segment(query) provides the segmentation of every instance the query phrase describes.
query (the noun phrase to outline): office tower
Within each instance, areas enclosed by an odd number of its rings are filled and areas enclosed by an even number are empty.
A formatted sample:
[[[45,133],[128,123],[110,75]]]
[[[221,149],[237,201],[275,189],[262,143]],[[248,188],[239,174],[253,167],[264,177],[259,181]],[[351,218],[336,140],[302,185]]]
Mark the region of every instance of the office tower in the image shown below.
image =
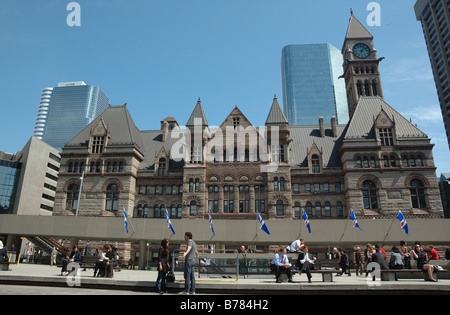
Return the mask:
[[[59,83],[57,87],[53,88],[46,122],[42,140],[53,147],[59,150],[70,140],[77,135],[80,131],[94,120],[99,115],[109,107],[109,101],[105,94],[98,87],[87,85],[81,81],[76,82],[71,82]]]
[[[290,45],[284,47],[282,51],[282,84],[284,104],[283,109],[285,115],[290,125],[316,125],[319,117],[323,117],[325,121],[330,121],[331,117],[335,116],[339,124],[346,124],[348,121],[347,98],[346,100],[345,81],[338,78],[342,73],[342,56],[340,51],[330,44],[312,44]]]
[[[47,87],[49,88],[44,88],[42,92],[36,120],[34,132],[34,136],[42,140],[44,133],[50,104],[53,88]]]
[[[417,20],[421,21],[433,73],[442,115],[446,132],[448,142],[450,148],[450,87],[449,83],[450,79],[450,2],[446,0],[418,0],[414,6]]]

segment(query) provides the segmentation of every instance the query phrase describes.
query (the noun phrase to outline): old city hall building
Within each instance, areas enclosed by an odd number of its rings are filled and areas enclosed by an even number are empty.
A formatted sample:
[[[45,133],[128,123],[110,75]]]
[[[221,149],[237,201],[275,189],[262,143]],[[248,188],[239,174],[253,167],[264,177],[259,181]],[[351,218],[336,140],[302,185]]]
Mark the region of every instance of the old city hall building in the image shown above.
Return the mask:
[[[159,130],[140,130],[135,126],[126,106],[111,106],[63,147],[61,155],[61,165],[53,215],[73,216],[78,211],[78,216],[123,216],[122,209],[126,209],[129,218],[160,218],[165,221],[167,210],[173,220],[206,219],[209,209],[214,219],[254,219],[258,211],[265,219],[300,220],[303,208],[311,219],[332,219],[347,218],[353,208],[358,217],[394,217],[400,210],[409,217],[443,217],[441,201],[432,151],[431,139],[384,100],[379,68],[380,59],[374,47],[373,37],[352,14],[342,49],[343,61],[343,75],[341,79],[345,80],[350,118],[347,125],[339,125],[333,117],[329,122],[317,116],[318,126],[289,126],[276,97],[267,104],[267,119],[264,127],[255,128],[239,108],[235,107],[216,130],[210,129],[199,99],[183,129],[174,117],[163,118]]]

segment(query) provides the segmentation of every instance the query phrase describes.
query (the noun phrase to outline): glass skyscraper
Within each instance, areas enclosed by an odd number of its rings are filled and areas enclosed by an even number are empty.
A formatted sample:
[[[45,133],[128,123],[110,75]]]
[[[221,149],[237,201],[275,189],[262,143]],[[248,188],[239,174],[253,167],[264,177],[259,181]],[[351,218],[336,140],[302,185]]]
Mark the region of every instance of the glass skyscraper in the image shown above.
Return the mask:
[[[284,47],[282,51],[282,84],[284,104],[283,109],[286,117],[290,125],[318,125],[319,117],[323,117],[325,122],[330,122],[332,116],[334,116],[339,124],[346,124],[349,119],[348,109],[344,79],[338,79],[343,72],[342,66],[343,62],[343,58],[341,52],[335,47],[330,44],[327,43],[323,44],[311,44],[289,45]]]
[[[430,60],[436,87],[448,143],[450,149],[450,1],[446,0],[418,0],[414,6],[417,20],[421,22]]]
[[[77,135],[80,131],[94,120],[99,115],[109,107],[109,100],[103,92],[98,87],[87,85],[81,81],[77,82],[71,82],[59,83],[57,87],[53,88],[50,101],[48,107],[48,112],[42,139],[46,143],[59,150],[70,140]]]

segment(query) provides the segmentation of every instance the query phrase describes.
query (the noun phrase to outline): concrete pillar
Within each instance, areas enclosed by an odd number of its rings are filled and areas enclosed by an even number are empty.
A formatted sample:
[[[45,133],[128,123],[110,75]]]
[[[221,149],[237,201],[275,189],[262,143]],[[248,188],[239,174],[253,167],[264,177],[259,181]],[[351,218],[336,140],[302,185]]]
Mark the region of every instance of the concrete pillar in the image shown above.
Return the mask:
[[[140,252],[139,255],[139,270],[145,270],[146,266],[147,247],[146,242],[145,240],[140,240],[139,243]]]

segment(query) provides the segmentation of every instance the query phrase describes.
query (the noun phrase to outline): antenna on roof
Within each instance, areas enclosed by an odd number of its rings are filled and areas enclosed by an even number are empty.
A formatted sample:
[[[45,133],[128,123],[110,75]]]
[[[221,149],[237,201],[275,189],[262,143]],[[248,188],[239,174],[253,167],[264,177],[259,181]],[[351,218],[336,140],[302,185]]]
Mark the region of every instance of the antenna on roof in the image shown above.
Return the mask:
[[[353,11],[351,7],[350,11],[351,15],[353,15]]]

